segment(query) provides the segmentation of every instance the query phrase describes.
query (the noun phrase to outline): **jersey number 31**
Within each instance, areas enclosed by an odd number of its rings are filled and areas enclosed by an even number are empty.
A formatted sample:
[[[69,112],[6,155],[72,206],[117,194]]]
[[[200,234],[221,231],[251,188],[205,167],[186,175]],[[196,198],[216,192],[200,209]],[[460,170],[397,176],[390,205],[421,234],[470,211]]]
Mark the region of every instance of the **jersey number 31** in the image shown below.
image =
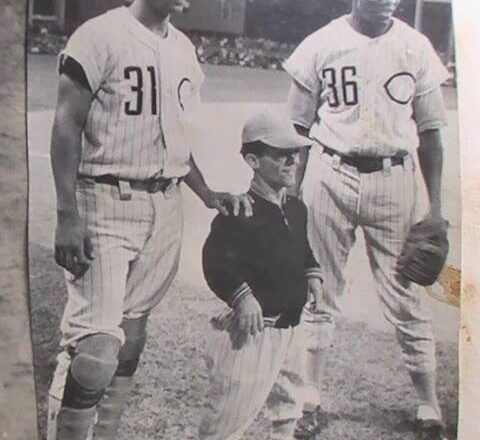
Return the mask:
[[[134,99],[125,102],[125,113],[128,115],[138,115],[142,114],[143,107],[144,85],[143,73],[142,68],[135,66],[129,66],[124,69],[124,77],[132,82],[131,89],[134,95]],[[151,96],[151,111],[152,115],[156,115],[158,113],[157,94],[157,78],[154,66],[147,66],[147,76],[150,81],[149,89]]]

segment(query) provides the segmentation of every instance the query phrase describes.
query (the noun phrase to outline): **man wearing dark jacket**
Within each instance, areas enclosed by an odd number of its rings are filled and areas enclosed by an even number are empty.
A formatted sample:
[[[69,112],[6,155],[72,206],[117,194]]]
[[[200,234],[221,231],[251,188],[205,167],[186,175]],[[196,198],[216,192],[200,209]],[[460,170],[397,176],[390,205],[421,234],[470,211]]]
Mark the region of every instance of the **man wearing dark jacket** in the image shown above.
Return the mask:
[[[255,173],[248,193],[253,202],[253,216],[224,217],[216,216],[203,250],[203,264],[206,280],[213,292],[229,306],[227,312],[212,321],[217,333],[213,339],[210,368],[211,382],[207,396],[209,402],[202,420],[199,437],[205,440],[235,440],[240,438],[267,401],[272,423],[271,439],[292,439],[296,417],[300,416],[302,404],[300,398],[302,386],[304,349],[302,345],[299,326],[301,315],[310,294],[312,299],[311,307],[322,301],[322,280],[319,266],[313,255],[308,242],[306,228],[307,214],[305,205],[298,199],[286,195],[286,189],[294,184],[300,151],[311,144],[310,140],[297,134],[287,119],[272,113],[265,112],[252,116],[245,124],[242,134],[242,156]]]

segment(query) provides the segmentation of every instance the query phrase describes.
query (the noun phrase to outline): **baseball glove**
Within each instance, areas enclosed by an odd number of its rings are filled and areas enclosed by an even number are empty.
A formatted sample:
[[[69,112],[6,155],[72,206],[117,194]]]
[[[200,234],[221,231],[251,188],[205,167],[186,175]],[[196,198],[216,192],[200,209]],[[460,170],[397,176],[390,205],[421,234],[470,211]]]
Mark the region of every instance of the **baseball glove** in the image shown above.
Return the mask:
[[[448,222],[440,218],[436,219],[428,218],[413,225],[410,230],[405,242],[401,253],[398,259],[396,268],[397,272],[409,280],[419,285],[426,286],[433,284],[438,277],[445,263],[449,248],[449,244],[447,238]]]

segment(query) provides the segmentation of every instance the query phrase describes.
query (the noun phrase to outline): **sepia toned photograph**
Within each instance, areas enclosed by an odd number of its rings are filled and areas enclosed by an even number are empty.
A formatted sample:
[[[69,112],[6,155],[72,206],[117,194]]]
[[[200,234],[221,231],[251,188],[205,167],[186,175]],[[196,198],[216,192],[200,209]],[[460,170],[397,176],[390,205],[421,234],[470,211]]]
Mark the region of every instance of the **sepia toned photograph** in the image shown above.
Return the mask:
[[[202,440],[315,439],[453,440],[457,438],[458,394],[458,338],[460,311],[461,225],[460,159],[455,38],[450,0],[30,0],[27,19],[26,67],[29,200],[28,213],[28,268],[33,359],[40,438],[49,440],[198,439]]]

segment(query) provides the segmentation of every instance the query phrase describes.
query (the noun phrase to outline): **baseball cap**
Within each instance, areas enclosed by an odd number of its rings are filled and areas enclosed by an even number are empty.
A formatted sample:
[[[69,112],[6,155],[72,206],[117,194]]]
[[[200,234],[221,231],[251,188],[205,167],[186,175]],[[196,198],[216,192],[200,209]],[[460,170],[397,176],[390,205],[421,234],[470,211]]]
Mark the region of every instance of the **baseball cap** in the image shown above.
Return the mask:
[[[288,149],[311,146],[314,141],[297,133],[293,125],[284,113],[267,110],[252,114],[244,124],[241,136],[242,144],[250,143],[259,141],[272,147],[282,149]]]

